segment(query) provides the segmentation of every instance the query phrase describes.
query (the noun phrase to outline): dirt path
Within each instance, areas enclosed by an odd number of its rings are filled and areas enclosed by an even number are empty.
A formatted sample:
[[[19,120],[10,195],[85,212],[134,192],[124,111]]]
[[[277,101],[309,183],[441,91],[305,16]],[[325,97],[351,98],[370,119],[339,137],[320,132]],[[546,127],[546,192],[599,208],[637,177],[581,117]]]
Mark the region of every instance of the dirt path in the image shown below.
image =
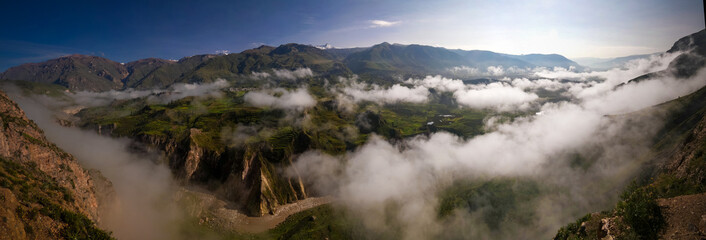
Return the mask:
[[[665,199],[659,199],[658,203],[662,209],[663,214],[667,223],[666,228],[660,239],[706,239],[706,193],[702,194],[688,195]]]
[[[198,191],[184,189],[182,190],[193,196],[197,196],[199,202],[195,208],[200,209],[190,213],[195,216],[200,216],[201,220],[201,224],[206,224],[220,229],[229,230],[246,233],[258,233],[266,231],[275,227],[282,222],[288,217],[293,214],[331,202],[331,198],[327,197],[308,198],[292,203],[280,206],[276,208],[273,215],[267,215],[260,217],[251,217],[241,213],[237,210],[228,207],[228,203],[215,197],[211,194]]]

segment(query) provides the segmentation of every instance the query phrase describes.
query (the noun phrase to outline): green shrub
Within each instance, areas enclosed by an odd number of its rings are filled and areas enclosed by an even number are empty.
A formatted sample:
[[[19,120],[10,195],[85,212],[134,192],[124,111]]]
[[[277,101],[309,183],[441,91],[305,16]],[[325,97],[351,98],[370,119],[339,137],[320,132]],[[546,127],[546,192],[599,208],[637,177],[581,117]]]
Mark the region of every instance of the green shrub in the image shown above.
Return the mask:
[[[665,220],[661,213],[661,210],[656,201],[656,195],[650,187],[639,187],[634,181],[621,196],[622,201],[619,202],[617,208],[618,215],[622,216],[625,223],[629,225],[642,239],[657,239],[659,233],[665,225]]]

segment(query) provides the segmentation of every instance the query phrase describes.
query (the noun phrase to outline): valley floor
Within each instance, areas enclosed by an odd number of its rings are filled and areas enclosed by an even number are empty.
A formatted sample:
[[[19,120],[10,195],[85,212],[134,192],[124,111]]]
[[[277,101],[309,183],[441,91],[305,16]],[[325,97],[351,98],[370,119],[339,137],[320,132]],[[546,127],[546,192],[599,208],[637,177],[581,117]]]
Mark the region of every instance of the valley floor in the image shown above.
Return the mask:
[[[199,224],[226,231],[233,231],[241,233],[261,233],[274,228],[292,215],[321,205],[331,203],[332,199],[329,197],[316,197],[308,198],[289,204],[279,206],[270,214],[259,217],[254,217],[248,216],[235,209],[227,202],[214,196],[213,194],[203,192],[193,189],[187,189],[182,189],[184,196],[189,196],[194,211],[189,212],[190,215],[199,217]]]

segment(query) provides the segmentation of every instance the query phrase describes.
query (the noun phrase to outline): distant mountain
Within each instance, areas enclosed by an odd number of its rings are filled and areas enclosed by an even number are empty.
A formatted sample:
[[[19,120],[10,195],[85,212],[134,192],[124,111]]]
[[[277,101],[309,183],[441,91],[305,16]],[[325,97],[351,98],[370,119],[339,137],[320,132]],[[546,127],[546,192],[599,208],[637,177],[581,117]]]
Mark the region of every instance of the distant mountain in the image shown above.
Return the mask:
[[[345,65],[356,73],[436,73],[444,71],[448,68],[467,64],[467,61],[461,56],[449,50],[442,48],[418,45],[395,45],[387,43],[382,43],[365,50],[353,53],[347,56],[344,60]]]
[[[25,80],[37,82],[58,84],[73,90],[105,91],[112,89],[120,89],[123,85],[122,80],[129,75],[127,69],[121,64],[102,57],[79,55],[70,55],[51,60],[41,63],[29,63],[8,69],[0,75],[0,79]]]
[[[524,61],[539,67],[546,67],[550,68],[555,67],[561,67],[567,69],[571,67],[580,67],[579,64],[561,55],[555,54],[528,54],[526,55],[506,55],[506,56]]]
[[[578,63],[556,54],[538,54],[516,55],[496,53],[491,51],[473,50],[451,50],[443,48],[419,45],[405,45],[382,43],[367,49],[363,49],[349,54],[343,61],[354,73],[405,73],[428,74],[440,74],[447,73],[449,68],[461,66],[473,67],[481,69],[493,66],[528,68],[541,67],[561,67],[565,68],[576,67],[581,67]]]
[[[511,55],[479,50],[451,50],[443,48],[420,45],[405,45],[384,43],[365,48],[336,49],[328,45],[318,47],[291,43],[276,47],[262,46],[239,53],[216,55],[197,55],[183,58],[178,61],[150,58],[121,64],[102,57],[79,55],[66,56],[40,63],[29,63],[11,68],[0,75],[0,79],[29,81],[62,85],[72,90],[103,91],[131,88],[142,89],[163,88],[175,83],[208,82],[221,78],[229,80],[241,79],[255,72],[271,72],[276,69],[294,70],[300,68],[309,68],[318,76],[361,74],[369,74],[382,77],[397,74],[449,74],[449,68],[464,66],[473,67],[483,70],[490,66],[515,67],[523,68],[534,67],[578,67],[578,64],[560,55],[548,54]]]
[[[478,50],[452,50],[458,54],[459,54],[465,58],[467,62],[466,66],[479,68],[483,69],[491,66],[514,67],[526,68],[527,67],[533,67],[537,66],[526,61],[516,58],[512,57],[512,55],[505,54],[501,54],[490,51]]]
[[[130,74],[124,81],[126,85],[131,86],[136,85],[145,79],[149,75],[151,74],[157,69],[167,65],[174,64],[174,62],[167,60],[155,58],[147,58],[127,63],[125,66]]]
[[[660,54],[658,53],[654,53],[652,54],[648,54],[632,55],[623,57],[611,58],[577,58],[573,60],[579,64],[590,68],[594,70],[605,70],[615,68],[622,68],[630,61],[643,58],[648,58],[653,55]]]
[[[354,48],[338,48],[326,49],[325,51],[333,55],[336,60],[342,61],[351,54],[359,52],[364,51],[370,48],[371,47],[358,47]]]
[[[39,63],[30,63],[11,68],[0,74],[0,79],[32,81],[32,82],[49,83],[60,85],[72,90],[100,91],[117,90],[127,88],[145,88],[166,87],[184,74],[215,55],[200,55],[184,58],[176,62],[162,59],[151,58],[134,61],[124,65],[102,57],[81,55],[71,55]]]
[[[179,82],[194,82],[211,81],[218,78],[231,79],[238,77],[240,75],[248,75],[254,72],[260,72],[269,71],[275,69],[286,69],[293,70],[299,68],[310,68],[313,72],[324,75],[335,74],[350,74],[349,70],[331,54],[321,49],[307,45],[296,44],[290,43],[275,48],[267,46],[262,46],[256,49],[247,50],[237,54],[231,54],[216,57],[198,66],[183,77],[177,80]]]
[[[132,68],[128,67],[128,70],[132,70],[130,75],[125,82],[125,88],[149,89],[154,88],[163,88],[172,84],[177,80],[181,78],[186,74],[192,71],[198,66],[213,58],[219,57],[219,55],[208,55],[197,55],[183,58],[175,62],[163,60],[158,63],[152,64],[138,63],[143,60],[140,60],[126,64],[129,66],[132,64],[136,66],[142,66],[142,68]]]

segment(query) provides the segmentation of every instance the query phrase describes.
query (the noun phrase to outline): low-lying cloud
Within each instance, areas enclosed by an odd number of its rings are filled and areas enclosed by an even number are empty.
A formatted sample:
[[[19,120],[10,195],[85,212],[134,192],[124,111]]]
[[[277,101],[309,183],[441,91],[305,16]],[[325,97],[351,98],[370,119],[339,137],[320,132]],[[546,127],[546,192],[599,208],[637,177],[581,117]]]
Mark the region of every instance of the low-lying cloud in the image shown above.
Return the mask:
[[[397,84],[393,85],[389,88],[385,88],[374,84],[370,85],[356,82],[355,78],[350,82],[350,86],[346,86],[341,89],[342,97],[354,102],[369,101],[386,104],[404,102],[419,103],[426,102],[428,99],[429,92],[427,88],[423,86],[408,87]]]
[[[433,88],[439,91],[452,92],[458,103],[464,106],[478,109],[491,108],[503,111],[507,111],[519,109],[523,109],[529,106],[528,104],[538,99],[537,95],[533,93],[524,91],[527,88],[517,87],[504,82],[495,82],[487,84],[465,84],[460,80],[446,78],[438,75],[436,76],[428,76],[423,79],[407,79],[406,83],[429,88]],[[525,86],[530,83],[525,83]]]
[[[536,94],[526,92],[519,88],[516,88],[506,84],[496,82],[478,87],[454,92],[454,97],[457,99],[458,103],[473,108],[489,108],[493,107],[499,110],[526,109],[529,105],[527,104],[539,98]]]
[[[47,138],[61,148],[75,156],[81,165],[87,168],[97,169],[111,182],[115,192],[116,202],[106,206],[107,211],[102,213],[102,227],[112,232],[119,239],[173,239],[177,237],[178,223],[183,217],[174,202],[174,195],[175,188],[170,171],[163,165],[158,164],[161,155],[154,153],[146,153],[138,154],[130,151],[130,141],[126,139],[116,139],[106,136],[99,136],[95,132],[60,126],[55,122],[52,110],[31,99],[12,93],[13,98],[33,121],[43,130]]]
[[[282,69],[273,69],[271,73],[267,72],[253,72],[250,74],[250,78],[255,79],[265,79],[274,78],[288,80],[292,81],[295,80],[314,76],[314,72],[309,68],[298,68],[294,70]]]
[[[290,91],[280,88],[260,91],[252,91],[245,94],[244,97],[245,102],[257,107],[269,107],[283,109],[303,110],[301,109],[312,107],[316,105],[316,101],[308,92],[306,88],[301,88]]]
[[[609,207],[617,200],[618,190],[633,176],[640,162],[634,157],[647,152],[650,138],[661,126],[660,115],[632,115],[614,116],[606,115],[634,111],[685,95],[706,85],[706,71],[702,70],[692,78],[686,79],[664,76],[616,87],[620,83],[628,80],[643,70],[630,68],[629,72],[602,73],[603,81],[590,84],[571,82],[563,83],[553,79],[538,81],[524,79],[462,87],[457,80],[430,77],[420,80],[407,80],[416,87],[395,86],[403,91],[432,87],[453,92],[461,104],[477,104],[481,107],[532,102],[538,96],[523,91],[541,86],[557,89],[573,88],[579,102],[545,103],[541,108],[541,114],[527,116],[494,126],[495,131],[466,140],[447,133],[437,133],[392,144],[378,137],[372,137],[366,144],[344,156],[336,157],[315,151],[302,154],[288,171],[309,177],[308,182],[318,193],[334,195],[345,208],[362,220],[367,231],[379,233],[397,231],[403,239],[428,239],[443,236],[490,238],[517,238],[512,233],[519,233],[529,238],[551,238],[558,228],[583,213]],[[533,202],[524,204],[533,209],[532,223],[502,222],[502,231],[492,231],[482,220],[481,211],[457,211],[448,221],[440,219],[437,213],[440,199],[438,193],[460,179],[491,179],[498,177],[525,178],[541,183],[543,188],[552,189],[538,195]],[[384,95],[395,95],[373,86],[372,91],[354,90],[352,96],[363,95],[376,101],[384,101]],[[594,162],[587,167],[571,167],[570,160],[574,154],[583,154]],[[581,93],[595,88],[599,83],[610,86],[590,94]],[[663,66],[650,65],[649,69],[659,69]],[[560,210],[551,206],[562,206]],[[588,75],[580,77],[587,80]]]
[[[219,97],[223,95],[220,90],[231,85],[225,79],[218,79],[210,83],[177,83],[166,89],[138,90],[134,89],[118,90],[112,90],[104,92],[97,92],[81,91],[74,93],[67,93],[67,95],[73,99],[75,103],[84,106],[98,106],[107,105],[116,100],[121,100],[141,98],[147,97],[148,102],[161,104],[191,96],[202,96]]]

